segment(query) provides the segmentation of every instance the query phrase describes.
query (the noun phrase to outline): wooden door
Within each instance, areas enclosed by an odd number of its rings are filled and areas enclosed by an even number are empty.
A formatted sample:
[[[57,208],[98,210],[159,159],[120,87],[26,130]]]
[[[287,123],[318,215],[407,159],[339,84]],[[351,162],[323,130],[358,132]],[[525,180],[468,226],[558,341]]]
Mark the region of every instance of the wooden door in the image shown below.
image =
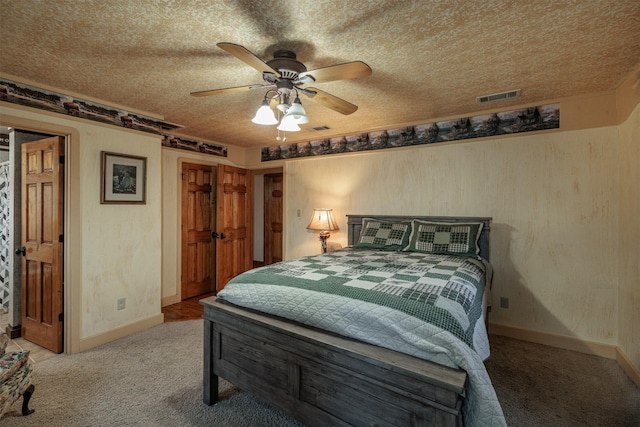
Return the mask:
[[[217,246],[217,291],[221,291],[229,280],[239,274],[251,268],[253,253],[253,246],[251,229],[252,195],[251,176],[250,171],[232,166],[218,165],[218,186],[217,195],[218,199],[217,224],[218,235]]]
[[[266,265],[282,261],[283,255],[283,203],[284,199],[283,194],[283,173],[267,174],[264,177],[264,260]]]
[[[63,351],[63,214],[63,165],[60,157],[63,150],[63,138],[58,136],[22,144],[22,180],[21,184],[22,198],[21,206],[22,214],[22,257],[22,294],[21,298],[22,320],[22,337],[54,352],[59,353]]]
[[[212,237],[212,233],[215,229],[216,213],[215,181],[216,177],[215,170],[212,166],[183,163],[182,170],[182,213],[181,296],[183,300],[215,290],[215,242]]]

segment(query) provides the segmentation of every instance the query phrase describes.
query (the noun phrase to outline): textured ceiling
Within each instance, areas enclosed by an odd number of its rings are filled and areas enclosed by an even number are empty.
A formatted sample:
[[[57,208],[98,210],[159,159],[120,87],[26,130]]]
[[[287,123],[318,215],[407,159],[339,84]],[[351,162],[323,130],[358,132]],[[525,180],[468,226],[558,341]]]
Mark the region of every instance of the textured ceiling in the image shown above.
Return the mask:
[[[359,106],[357,111],[347,117],[303,98],[303,104],[311,121],[299,132],[287,134],[287,142],[305,141],[398,125],[426,123],[435,118],[464,116],[472,113],[615,89],[640,63],[640,0],[546,0],[346,1],[300,0],[290,1],[102,0],[0,0],[0,72],[45,85],[162,117],[166,121],[185,126],[175,134],[218,143],[245,147],[275,145],[276,128],[256,125],[250,121],[262,99],[263,91],[248,91],[197,98],[189,95],[195,91],[263,83],[260,73],[216,46],[218,42],[238,43],[266,61],[280,48],[292,49],[309,70],[356,60],[365,61],[374,71],[369,77],[314,84],[321,89]],[[521,88],[521,98],[477,105],[477,96]],[[309,128],[328,125],[329,130],[318,132]]]

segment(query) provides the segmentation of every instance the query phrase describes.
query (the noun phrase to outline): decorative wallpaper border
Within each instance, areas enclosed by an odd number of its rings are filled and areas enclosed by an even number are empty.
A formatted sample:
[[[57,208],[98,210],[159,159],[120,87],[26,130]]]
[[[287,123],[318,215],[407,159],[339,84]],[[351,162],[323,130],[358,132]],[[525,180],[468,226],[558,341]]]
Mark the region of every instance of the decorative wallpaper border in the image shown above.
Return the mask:
[[[357,152],[409,146],[439,143],[460,140],[560,128],[560,103],[556,103],[489,114],[462,118],[407,127],[318,140],[266,147],[262,147],[261,162],[276,160],[328,155],[340,153]]]
[[[227,157],[227,147],[209,143],[171,135],[165,135],[161,145],[168,147],[183,149],[183,150],[192,151],[218,156]]]
[[[199,152],[218,156],[227,157],[227,147],[200,141],[192,140],[165,134],[165,132],[182,128],[183,126],[101,104],[88,101],[5,79],[0,79],[0,100],[8,102],[82,118],[108,124],[161,135],[164,137],[162,145],[165,146]]]

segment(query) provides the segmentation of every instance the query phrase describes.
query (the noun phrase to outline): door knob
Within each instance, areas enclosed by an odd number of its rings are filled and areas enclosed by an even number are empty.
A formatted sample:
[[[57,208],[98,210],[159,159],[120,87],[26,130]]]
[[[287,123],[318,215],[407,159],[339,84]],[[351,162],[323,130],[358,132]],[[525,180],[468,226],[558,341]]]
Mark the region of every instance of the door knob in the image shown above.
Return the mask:
[[[211,235],[213,239],[217,238],[219,237],[217,232],[213,231]]]
[[[222,239],[226,238],[226,235],[224,233],[220,233],[220,239]]]
[[[15,250],[15,254],[18,255],[26,256],[26,247],[23,246]]]

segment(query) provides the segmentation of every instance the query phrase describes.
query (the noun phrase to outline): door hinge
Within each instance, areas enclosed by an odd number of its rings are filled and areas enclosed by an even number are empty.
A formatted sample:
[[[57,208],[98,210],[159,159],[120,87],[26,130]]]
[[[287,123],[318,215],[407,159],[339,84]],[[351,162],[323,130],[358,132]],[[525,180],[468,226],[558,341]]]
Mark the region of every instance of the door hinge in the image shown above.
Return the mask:
[[[64,316],[63,313],[60,313],[58,316],[58,321],[62,322],[64,320]]]
[[[60,157],[59,155],[59,162],[60,164],[64,164],[65,162],[65,156],[61,155]]]
[[[60,234],[58,240],[59,243],[64,243],[64,235],[62,234]]]

